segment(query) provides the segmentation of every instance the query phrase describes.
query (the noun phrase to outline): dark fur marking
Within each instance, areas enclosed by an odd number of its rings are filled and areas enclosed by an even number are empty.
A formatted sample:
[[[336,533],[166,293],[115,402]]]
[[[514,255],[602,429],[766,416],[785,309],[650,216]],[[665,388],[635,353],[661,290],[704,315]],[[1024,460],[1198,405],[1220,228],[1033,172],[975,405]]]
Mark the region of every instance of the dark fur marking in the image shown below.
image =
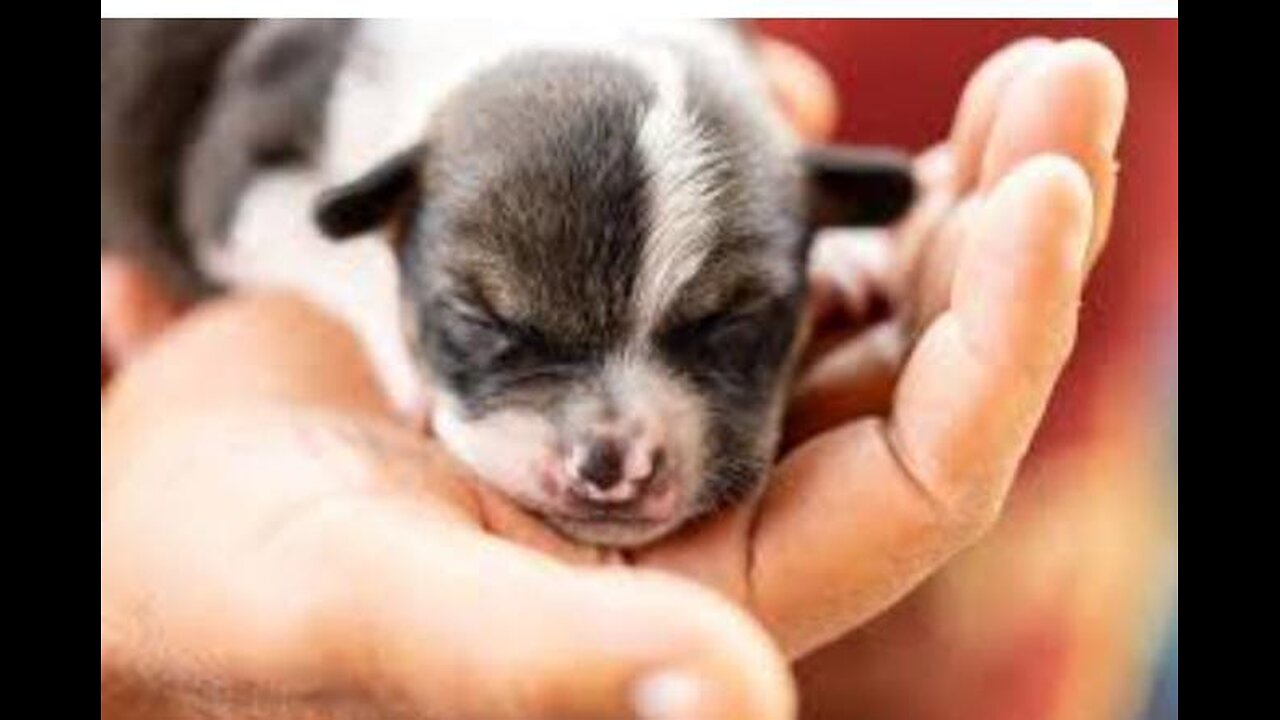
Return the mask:
[[[101,20],[101,88],[102,248],[135,252],[178,289],[196,294],[211,289],[211,282],[197,266],[194,242],[222,238],[242,191],[255,174],[266,167],[308,161],[320,143],[326,103],[353,23],[343,20],[234,21],[228,20]]]
[[[397,207],[401,207],[418,186],[421,165],[427,152],[423,145],[415,145],[387,159],[364,175],[348,183],[326,191],[316,201],[314,211],[315,220],[320,229],[332,239],[345,239],[371,230],[391,220]]]
[[[129,253],[141,259],[179,292],[198,295],[209,287],[195,267],[190,245],[178,216],[178,181],[181,158],[201,123],[219,67],[250,23],[240,20],[102,20],[100,24],[101,44],[101,249]]]
[[[647,168],[636,144],[639,124],[652,97],[645,79],[628,66],[603,56],[539,52],[516,55],[468,83],[442,112],[428,142],[441,151],[427,164],[423,200],[414,229],[402,248],[405,287],[418,307],[427,360],[476,414],[509,401],[513,388],[582,374],[572,368],[598,367],[607,353],[625,339],[630,328],[631,294],[648,228]],[[487,332],[499,332],[514,346],[482,362],[459,336],[466,321],[444,310],[440,300],[460,298],[489,312]]]
[[[813,147],[806,149],[802,156],[806,170],[810,203],[810,223],[812,227],[835,226],[871,226],[888,224],[900,218],[912,204],[916,191],[909,158],[895,151],[866,148]]]

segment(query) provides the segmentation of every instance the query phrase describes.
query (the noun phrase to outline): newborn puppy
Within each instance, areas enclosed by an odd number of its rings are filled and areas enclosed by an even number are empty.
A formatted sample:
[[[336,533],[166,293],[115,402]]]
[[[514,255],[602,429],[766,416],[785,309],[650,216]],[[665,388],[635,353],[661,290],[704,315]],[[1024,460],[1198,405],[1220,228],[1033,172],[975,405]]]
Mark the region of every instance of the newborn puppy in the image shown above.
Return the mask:
[[[652,541],[693,519],[758,494],[773,457],[799,337],[810,238],[819,226],[886,223],[906,209],[913,191],[908,169],[895,155],[801,148],[774,108],[747,41],[729,24],[564,25],[361,21],[261,23],[249,30],[229,58],[203,127],[184,162],[182,216],[203,270],[225,284],[285,284],[302,289],[347,318],[364,338],[392,395],[407,408],[421,405],[430,386],[433,431],[484,479],[567,534],[587,543],[628,547]]]

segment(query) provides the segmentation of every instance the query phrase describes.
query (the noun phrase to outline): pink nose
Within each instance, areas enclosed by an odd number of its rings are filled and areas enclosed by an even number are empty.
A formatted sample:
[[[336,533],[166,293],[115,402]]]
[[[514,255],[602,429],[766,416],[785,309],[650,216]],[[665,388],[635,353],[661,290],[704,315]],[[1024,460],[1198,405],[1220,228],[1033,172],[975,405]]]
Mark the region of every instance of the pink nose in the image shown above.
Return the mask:
[[[660,467],[663,451],[644,444],[611,437],[590,437],[573,445],[566,459],[566,470],[570,481],[569,490],[579,498],[595,503],[610,504],[631,502],[641,496]]]

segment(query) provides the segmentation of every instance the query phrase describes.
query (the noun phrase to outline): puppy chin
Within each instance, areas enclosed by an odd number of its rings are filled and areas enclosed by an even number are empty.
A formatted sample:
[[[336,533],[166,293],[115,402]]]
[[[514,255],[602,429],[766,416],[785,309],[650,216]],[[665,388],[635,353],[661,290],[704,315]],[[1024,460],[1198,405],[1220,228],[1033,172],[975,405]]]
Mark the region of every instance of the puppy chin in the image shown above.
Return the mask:
[[[542,516],[547,523],[569,538],[584,544],[620,548],[632,548],[648,544],[660,539],[678,528],[683,521],[683,516],[679,515],[663,520],[577,518],[570,516],[547,513]]]

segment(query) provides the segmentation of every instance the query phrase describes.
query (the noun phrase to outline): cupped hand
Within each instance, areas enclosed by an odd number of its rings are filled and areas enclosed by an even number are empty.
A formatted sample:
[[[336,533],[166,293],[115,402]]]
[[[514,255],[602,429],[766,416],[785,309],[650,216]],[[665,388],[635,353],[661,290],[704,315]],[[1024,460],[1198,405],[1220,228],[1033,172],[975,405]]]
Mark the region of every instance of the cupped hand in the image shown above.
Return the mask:
[[[1116,186],[1116,151],[1126,104],[1124,71],[1112,53],[1093,41],[1028,39],[1004,48],[977,70],[964,90],[950,136],[916,161],[922,196],[912,213],[886,237],[890,316],[850,337],[822,332],[824,318],[864,299],[841,291],[863,268],[843,263],[864,261],[866,237],[834,234],[820,241],[815,271],[817,331],[789,409],[787,446],[763,501],[644,554],[641,564],[675,569],[727,592],[759,618],[793,658],[850,630],[894,602],[954,553],[972,543],[993,523],[1073,345],[1082,290],[1089,270],[1105,244]]]
[[[1124,77],[1112,55],[1092,43],[1031,41],[1008,48],[980,69],[963,97],[951,139],[920,162],[927,198],[900,231],[898,313],[883,327],[834,345],[806,368],[791,416],[802,419],[761,503],[729,512],[638,553],[622,555],[575,546],[476,483],[433,441],[395,423],[353,338],[333,319],[287,296],[242,296],[196,310],[125,368],[104,396],[102,424],[102,603],[104,706],[140,695],[163,717],[223,711],[237,717],[357,713],[370,706],[415,717],[552,718],[598,717],[781,718],[795,712],[785,661],[856,626],[899,597],[992,522],[1072,344],[1079,298],[1088,266],[1102,245],[1114,184],[1113,154],[1124,106]],[[883,405],[838,398],[879,386]]]

